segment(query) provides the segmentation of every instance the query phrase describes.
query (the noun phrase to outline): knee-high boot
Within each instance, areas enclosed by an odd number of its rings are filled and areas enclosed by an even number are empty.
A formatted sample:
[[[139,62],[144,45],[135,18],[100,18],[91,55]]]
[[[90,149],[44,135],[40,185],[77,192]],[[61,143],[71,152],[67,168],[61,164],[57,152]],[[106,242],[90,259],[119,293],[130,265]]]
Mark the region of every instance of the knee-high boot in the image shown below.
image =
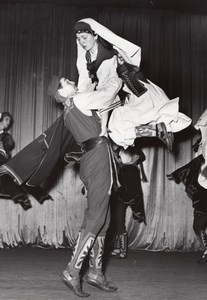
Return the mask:
[[[197,233],[196,235],[199,241],[201,246],[202,246],[203,250],[204,251],[202,256],[201,259],[198,260],[198,263],[203,263],[203,264],[207,262],[207,236],[205,231],[204,230],[200,230],[199,234]]]
[[[71,259],[67,266],[70,271],[70,274],[75,276],[79,275],[84,259],[85,259],[92,247],[94,242],[94,237],[89,234],[85,237],[83,237],[81,232],[79,232],[77,240],[72,254]]]
[[[119,259],[125,258],[127,257],[128,243],[128,237],[127,232],[125,232],[121,234],[117,234],[114,238],[112,248],[111,255],[116,258],[121,258]]]
[[[200,233],[200,241],[203,246],[204,251],[207,251],[207,236],[205,231],[203,230],[201,230]]]
[[[103,266],[102,262],[103,260],[104,248],[105,236],[98,236],[91,250],[89,260],[89,271],[86,278],[87,282],[92,285],[102,290],[103,291],[109,292],[113,292],[117,290],[117,287],[110,285],[108,281],[106,279],[103,273],[102,266]]]
[[[71,259],[66,268],[62,273],[62,278],[65,284],[72,290],[74,294],[80,297],[87,297],[91,294],[86,293],[82,291],[80,276],[80,272],[82,265],[92,246],[94,242],[94,237],[90,235],[83,237],[81,232],[79,232],[77,240],[72,254]]]
[[[160,139],[166,145],[168,150],[171,151],[172,151],[173,146],[174,138],[173,132],[168,132],[166,126],[164,122],[162,122],[157,124],[151,125],[153,124],[148,125],[144,125],[136,126],[135,129],[136,136],[139,138],[140,137],[156,137]]]
[[[207,261],[207,235],[205,231],[207,222],[207,212],[205,213],[194,212],[194,216],[193,229],[200,244],[204,252],[200,260],[198,260],[198,263],[206,263]]]
[[[99,236],[98,236],[92,248],[90,253],[89,264],[89,273],[93,273],[97,275],[102,275],[102,263],[104,251],[104,247],[105,237]]]

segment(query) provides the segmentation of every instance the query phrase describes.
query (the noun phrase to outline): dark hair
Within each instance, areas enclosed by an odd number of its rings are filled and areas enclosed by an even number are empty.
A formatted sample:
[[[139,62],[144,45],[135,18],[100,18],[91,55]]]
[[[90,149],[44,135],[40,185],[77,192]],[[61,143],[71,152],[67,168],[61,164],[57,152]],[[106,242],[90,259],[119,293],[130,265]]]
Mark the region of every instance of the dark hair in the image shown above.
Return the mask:
[[[89,33],[93,35],[96,35],[95,32],[94,32],[89,24],[82,21],[79,21],[75,24],[74,29],[74,30],[76,34],[79,33]]]
[[[13,116],[12,117],[11,113],[4,111],[6,112],[2,112],[1,114],[0,121],[1,123],[5,117],[9,117],[10,119],[10,125],[3,131],[6,131],[10,129],[13,125],[14,121]]]

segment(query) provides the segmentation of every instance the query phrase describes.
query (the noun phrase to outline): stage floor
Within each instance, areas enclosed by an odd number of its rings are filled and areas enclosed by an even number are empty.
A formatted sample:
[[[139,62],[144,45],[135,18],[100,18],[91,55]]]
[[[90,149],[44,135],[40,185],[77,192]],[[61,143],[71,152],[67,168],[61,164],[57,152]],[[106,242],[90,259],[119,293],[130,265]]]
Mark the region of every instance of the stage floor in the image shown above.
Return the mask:
[[[83,282],[83,289],[92,295],[86,299],[93,300],[177,300],[203,300],[207,299],[207,264],[198,264],[197,261],[200,257],[202,253],[169,253],[159,252],[129,251],[127,259],[119,259],[109,258],[106,270],[106,278],[118,286],[118,291],[113,293],[105,293]],[[17,248],[10,249],[0,249],[0,300],[76,300],[81,298],[74,295],[61,281],[60,274],[67,264],[71,255],[71,249],[45,249],[28,247]]]

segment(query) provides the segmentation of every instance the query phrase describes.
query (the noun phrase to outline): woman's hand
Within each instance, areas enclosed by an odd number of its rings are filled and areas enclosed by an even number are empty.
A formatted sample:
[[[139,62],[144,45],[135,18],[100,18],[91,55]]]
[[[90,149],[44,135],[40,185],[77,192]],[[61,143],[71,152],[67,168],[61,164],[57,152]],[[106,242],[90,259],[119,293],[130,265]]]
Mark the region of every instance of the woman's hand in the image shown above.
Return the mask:
[[[103,136],[108,137],[108,128],[105,126],[101,128],[101,134],[100,132],[99,136]]]
[[[124,64],[124,60],[122,56],[121,56],[119,52],[117,56],[117,61],[119,65],[123,65]]]

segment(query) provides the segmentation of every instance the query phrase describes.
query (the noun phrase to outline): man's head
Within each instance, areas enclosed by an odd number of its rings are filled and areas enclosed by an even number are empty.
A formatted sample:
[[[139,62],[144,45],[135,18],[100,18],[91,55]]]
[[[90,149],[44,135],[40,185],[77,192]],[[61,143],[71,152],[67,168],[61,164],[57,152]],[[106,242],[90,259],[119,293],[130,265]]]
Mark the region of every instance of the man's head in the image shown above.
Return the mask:
[[[73,97],[77,92],[77,88],[74,82],[70,81],[67,79],[63,77],[53,76],[48,87],[47,94],[48,92],[48,95],[56,99],[56,101],[60,103],[64,103],[67,99]]]

